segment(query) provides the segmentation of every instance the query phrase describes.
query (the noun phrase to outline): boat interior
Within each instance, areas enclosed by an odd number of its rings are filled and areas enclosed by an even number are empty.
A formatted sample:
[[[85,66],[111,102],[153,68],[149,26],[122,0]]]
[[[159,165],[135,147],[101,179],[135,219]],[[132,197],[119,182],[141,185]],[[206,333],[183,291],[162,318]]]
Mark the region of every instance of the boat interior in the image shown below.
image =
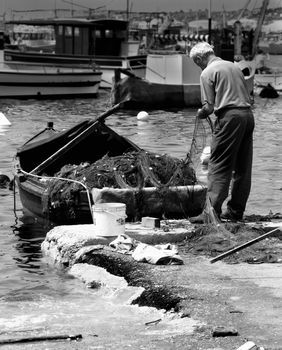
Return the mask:
[[[38,171],[34,171],[35,174],[51,176],[61,169],[65,164],[79,164],[83,162],[93,163],[105,155],[112,156],[120,155],[127,151],[140,150],[140,148],[125,137],[119,135],[103,123],[98,121],[93,121],[87,120],[80,123],[68,130],[63,132],[56,132],[47,127],[44,132],[33,138],[29,141],[16,153],[19,160],[21,169],[27,172],[31,172],[38,167]],[[44,162],[44,167],[39,165]]]

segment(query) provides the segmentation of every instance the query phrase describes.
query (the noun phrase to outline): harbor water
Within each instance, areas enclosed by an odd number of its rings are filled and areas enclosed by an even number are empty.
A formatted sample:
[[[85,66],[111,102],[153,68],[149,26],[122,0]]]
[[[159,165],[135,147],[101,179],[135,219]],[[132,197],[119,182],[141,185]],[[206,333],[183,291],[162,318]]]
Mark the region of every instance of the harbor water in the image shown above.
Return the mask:
[[[14,192],[6,188],[0,190],[0,234],[1,238],[0,255],[0,321],[1,331],[7,333],[14,331],[23,332],[29,329],[50,329],[58,314],[64,314],[67,320],[66,325],[78,320],[80,316],[94,314],[97,321],[95,332],[99,331],[108,337],[109,341],[117,334],[131,337],[128,328],[137,327],[140,320],[144,322],[159,318],[157,314],[132,308],[120,306],[117,300],[109,306],[110,298],[103,293],[83,289],[80,282],[51,267],[41,254],[40,245],[50,227],[47,222],[40,222],[32,216],[23,215],[17,187]],[[0,172],[12,178],[14,173],[14,157],[18,147],[34,135],[45,128],[48,122],[52,120],[55,129],[62,130],[88,118],[94,119],[110,107],[108,92],[101,92],[96,99],[84,99],[43,101],[29,100],[25,101],[7,100],[0,102],[0,110],[12,124],[0,128]],[[254,108],[256,124],[254,139],[253,181],[251,194],[248,203],[246,214],[258,214],[265,215],[272,211],[273,213],[282,212],[282,150],[281,146],[282,124],[282,95],[277,99],[262,99],[256,94]],[[194,127],[196,109],[166,110],[147,111],[149,116],[148,121],[139,121],[136,117],[138,111],[119,112],[106,118],[106,124],[122,135],[127,137],[141,147],[154,152],[165,153],[181,158],[185,157],[190,148]]]

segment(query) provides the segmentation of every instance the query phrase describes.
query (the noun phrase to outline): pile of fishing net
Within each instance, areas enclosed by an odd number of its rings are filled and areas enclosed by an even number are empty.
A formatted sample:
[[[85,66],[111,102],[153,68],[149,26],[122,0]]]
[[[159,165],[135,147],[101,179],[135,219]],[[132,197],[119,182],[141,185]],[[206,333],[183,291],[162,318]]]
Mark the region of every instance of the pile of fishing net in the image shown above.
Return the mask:
[[[213,258],[234,248],[243,244],[244,244],[265,234],[263,227],[257,224],[253,225],[249,223],[221,223],[219,228],[212,224],[199,225],[196,230],[192,232],[187,242],[183,242],[181,249],[181,253],[189,252],[198,255],[204,255]],[[270,263],[281,263],[282,249],[282,241],[278,234],[273,234],[265,239],[255,243],[245,248],[222,259],[226,263],[234,264],[243,262],[251,264]]]
[[[59,172],[54,175],[54,179],[50,181],[48,187],[49,209],[61,209],[62,213],[67,211],[70,216],[75,216],[75,204],[80,191],[84,189],[82,183],[90,192],[92,188],[102,188],[106,187],[115,188],[126,188],[141,189],[145,187],[155,187],[163,191],[170,186],[182,186],[193,185],[197,183],[195,172],[189,157],[183,160],[170,156],[166,154],[162,155],[141,150],[125,153],[119,156],[111,157],[107,155],[91,164],[86,162],[76,165],[65,165]],[[76,182],[67,181],[62,179],[74,180]]]

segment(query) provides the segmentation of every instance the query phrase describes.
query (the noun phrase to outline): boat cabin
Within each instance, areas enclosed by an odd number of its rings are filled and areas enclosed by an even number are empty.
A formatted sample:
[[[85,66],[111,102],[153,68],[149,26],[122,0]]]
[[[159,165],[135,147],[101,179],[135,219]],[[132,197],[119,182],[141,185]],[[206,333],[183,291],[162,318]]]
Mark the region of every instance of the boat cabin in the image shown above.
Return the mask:
[[[128,21],[115,19],[99,19],[65,18],[56,18],[49,20],[10,21],[9,24],[18,24],[36,26],[52,26],[54,31],[55,43],[54,53],[60,55],[105,56],[125,56],[138,54],[139,42],[128,42]],[[131,48],[133,44],[134,49]]]
[[[55,25],[56,53],[61,54],[88,55],[96,55],[119,56],[121,55],[123,42],[127,40],[127,27],[128,23],[126,21],[114,20],[92,20],[84,22],[79,20],[78,22],[70,21],[62,22]]]

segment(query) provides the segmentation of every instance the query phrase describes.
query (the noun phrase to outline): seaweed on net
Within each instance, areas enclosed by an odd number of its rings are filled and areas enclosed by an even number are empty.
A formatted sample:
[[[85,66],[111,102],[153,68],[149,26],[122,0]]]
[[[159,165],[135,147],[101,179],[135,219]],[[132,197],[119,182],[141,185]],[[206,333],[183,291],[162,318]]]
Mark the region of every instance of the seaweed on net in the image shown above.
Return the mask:
[[[108,187],[115,188],[131,188],[141,190],[145,187],[157,187],[160,193],[164,196],[168,186],[178,186],[195,185],[197,181],[194,169],[190,160],[184,161],[166,154],[162,155],[145,151],[135,151],[112,157],[106,155],[92,164],[85,162],[78,165],[65,165],[59,172],[54,175],[57,178],[71,179],[83,183],[88,189]],[[79,192],[84,188],[79,184],[58,179],[54,179],[49,182],[48,190],[49,198],[49,209],[57,212],[62,211],[61,215],[67,211],[70,218],[75,219],[76,212],[75,208],[79,197]]]

